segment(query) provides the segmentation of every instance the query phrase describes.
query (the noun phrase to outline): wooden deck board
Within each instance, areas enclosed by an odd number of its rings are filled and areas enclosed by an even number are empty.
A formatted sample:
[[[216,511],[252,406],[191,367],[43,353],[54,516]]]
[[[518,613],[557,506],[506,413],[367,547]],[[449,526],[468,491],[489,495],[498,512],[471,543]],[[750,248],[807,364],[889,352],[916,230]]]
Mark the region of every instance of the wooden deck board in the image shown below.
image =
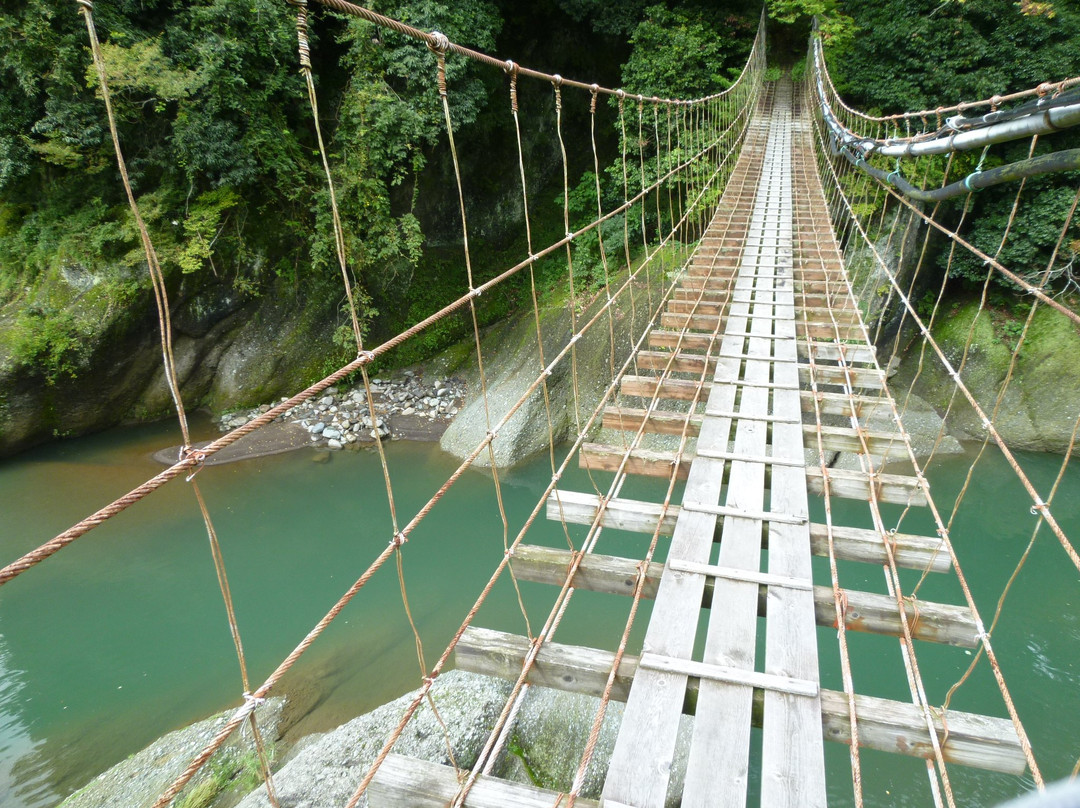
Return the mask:
[[[607,503],[601,522],[605,527],[652,535],[660,520],[660,535],[671,535],[681,506],[670,505],[661,522],[661,504],[623,498],[613,498]],[[951,560],[940,538],[901,533],[887,535],[898,566],[943,573],[951,568]],[[882,537],[874,530],[835,525],[831,529],[837,559],[882,565],[888,563]],[[599,505],[599,498],[595,494],[560,490],[549,495],[547,506],[547,518],[558,521],[563,519],[570,524],[593,524]],[[828,556],[828,528],[825,524],[810,523],[810,544],[812,555]],[[718,542],[721,536],[718,532],[714,538]]]
[[[950,763],[1018,775],[1027,769],[1024,755],[1010,720],[952,710],[947,713],[948,737],[940,716],[934,720],[945,758]],[[910,703],[861,695],[855,696],[860,746],[925,759],[933,756],[928,729],[920,710]],[[614,661],[614,652],[549,642],[541,649],[528,678],[529,683],[594,696],[601,696]],[[513,634],[469,627],[464,634],[455,651],[455,664],[458,669],[516,680],[530,645],[528,638]],[[843,693],[824,689],[820,691],[822,732],[825,740],[849,744],[851,740],[847,698]],[[638,674],[638,657],[625,654],[615,678],[612,699],[625,701]],[[688,676],[686,706],[692,712],[697,701],[698,679]],[[754,690],[754,723],[761,724],[763,691]]]

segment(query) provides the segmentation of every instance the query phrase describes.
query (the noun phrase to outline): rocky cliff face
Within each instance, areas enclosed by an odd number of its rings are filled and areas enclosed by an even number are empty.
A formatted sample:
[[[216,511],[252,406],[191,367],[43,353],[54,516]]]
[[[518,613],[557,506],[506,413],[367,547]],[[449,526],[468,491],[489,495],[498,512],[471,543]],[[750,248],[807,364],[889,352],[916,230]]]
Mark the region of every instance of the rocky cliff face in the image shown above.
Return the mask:
[[[1068,447],[1080,408],[1080,332],[1070,321],[1047,307],[1038,307],[999,404],[998,399],[1010,370],[1011,358],[1021,320],[1006,320],[998,313],[979,309],[977,300],[953,305],[939,319],[931,332],[985,413],[994,418],[997,431],[1011,449],[1064,453]],[[959,440],[982,440],[986,435],[981,419],[961,392],[954,393],[954,381],[929,347],[920,368],[918,344],[908,350],[893,383],[895,395],[911,389],[944,416],[947,430]],[[965,354],[970,332],[970,346]]]
[[[21,299],[0,311],[0,457],[53,438],[89,433],[125,422],[169,415],[173,407],[163,373],[157,316],[151,292],[140,284],[136,276],[111,269],[94,273],[82,267],[67,267],[52,273]],[[186,406],[225,409],[259,402],[296,390],[315,377],[332,349],[331,336],[335,324],[331,307],[285,289],[283,283],[272,284],[257,297],[241,294],[230,283],[212,279],[199,283],[187,275],[169,288],[177,373]]]

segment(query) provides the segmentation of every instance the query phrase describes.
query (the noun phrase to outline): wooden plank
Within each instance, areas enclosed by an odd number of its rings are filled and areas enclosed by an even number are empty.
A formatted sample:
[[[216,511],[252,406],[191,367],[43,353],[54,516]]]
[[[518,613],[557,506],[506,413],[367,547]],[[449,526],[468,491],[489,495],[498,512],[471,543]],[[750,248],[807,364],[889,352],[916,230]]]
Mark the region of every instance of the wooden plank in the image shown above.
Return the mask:
[[[758,672],[754,670],[667,657],[645,652],[639,659],[638,670],[645,669],[674,672],[704,680],[741,685],[768,690],[775,690],[799,696],[816,697],[819,691],[817,683],[808,681]]]
[[[1026,770],[1026,761],[1023,757],[1015,731],[1008,720],[949,710],[947,714],[948,733],[946,738],[944,722],[935,712],[934,721],[945,761],[1021,776]],[[922,711],[917,705],[873,697],[856,695],[855,702],[860,741],[860,746],[923,758],[932,758],[934,753]],[[847,717],[847,698],[843,693],[822,691],[823,732],[826,739],[850,744],[850,722]],[[838,715],[840,708],[844,710],[845,716]]]
[[[391,753],[377,771],[366,792],[369,805],[384,808],[445,808],[459,793],[460,785],[453,767]],[[566,801],[565,796],[552,791],[480,774],[472,787],[464,803],[465,808],[552,808]],[[588,808],[598,808],[599,802],[578,797],[574,804]]]
[[[977,627],[969,610],[963,606],[921,601],[904,605],[914,639],[965,648],[974,648],[978,646]],[[846,601],[845,626],[852,631],[898,637],[902,635],[902,625],[895,600],[891,596],[842,588]],[[632,559],[588,554],[572,583],[577,588],[609,594],[630,596],[636,583],[638,563]],[[513,569],[520,580],[562,586],[572,557],[567,550],[527,545],[513,554]],[[814,586],[811,591],[813,621],[816,625],[836,628],[833,590],[826,586]],[[654,598],[664,565],[654,562],[647,568],[642,597]],[[757,613],[760,618],[766,615],[767,593],[765,584],[759,584]],[[713,602],[713,584],[707,579],[701,605],[707,609]],[[669,566],[675,573],[690,562],[669,562]]]
[[[753,685],[747,678],[740,682],[730,677],[723,681],[708,679],[701,682],[683,792],[683,806],[735,806],[745,804],[749,767],[751,714],[753,707]],[[709,609],[702,663],[711,667],[741,671],[745,678],[755,675],[758,587],[754,583],[727,578],[714,580],[714,601],[723,602],[724,609]],[[751,571],[759,570],[761,549],[761,522],[754,519],[724,518],[718,565]],[[743,388],[739,405],[740,416],[735,425],[734,452],[750,456],[767,455],[767,423],[742,417],[758,418],[768,412],[769,389]],[[766,464],[739,461],[731,463],[724,508],[743,511],[764,511]],[[739,343],[745,339],[745,352],[759,358],[746,359],[743,375],[748,381],[770,382],[772,341],[738,336]],[[755,334],[772,334],[774,315],[759,316],[759,312],[772,311],[774,307],[756,305],[746,327],[734,323],[735,328]],[[698,448],[721,451],[728,448],[727,433],[710,440],[699,437]],[[718,406],[710,402],[705,411],[723,419],[729,417],[734,406]],[[716,500],[696,498],[688,492],[683,497],[684,504],[694,502],[707,505]],[[668,559],[692,561],[671,553]],[[687,619],[695,619],[696,612],[688,612]],[[749,268],[744,262],[740,275]],[[688,658],[690,654],[670,656]]]
[[[692,457],[688,452],[682,463],[675,467],[675,453],[642,449],[635,449],[627,453],[623,448],[590,443],[586,443],[581,446],[579,453],[579,467],[597,471],[615,472],[622,468],[628,473],[670,479],[673,473],[680,480],[688,479]],[[628,454],[628,458],[624,466],[623,460]]]
[[[949,554],[940,538],[901,533],[887,535],[896,563],[901,567],[938,572],[948,571],[952,565]],[[607,503],[601,523],[604,527],[651,535],[656,529],[663,508],[660,504],[628,499],[614,498]],[[832,529],[836,559],[882,565],[887,563],[887,556],[881,536],[874,530],[835,525]],[[555,492],[549,495],[547,503],[547,518],[554,520],[565,519],[568,523],[590,525],[595,520],[599,500],[595,494],[560,490],[557,498]],[[828,557],[828,527],[824,524],[810,523],[810,547],[813,555]],[[660,527],[660,535],[672,535],[680,507],[670,505]]]
[[[870,368],[849,366],[845,367],[818,364],[813,367],[813,374],[818,384],[836,385],[849,384],[856,388],[871,389],[881,389],[883,385],[880,371],[875,368]],[[810,382],[811,370],[809,365],[799,364],[799,382],[808,386]]]
[[[729,301],[685,300],[675,299],[669,300],[665,307],[666,312],[678,315],[698,315],[727,316],[730,304],[738,302],[769,306],[774,305],[771,296],[759,295],[753,298],[745,294],[741,295],[736,291]],[[858,325],[861,321],[858,310],[841,306],[832,308],[818,306],[802,305],[801,310],[805,311],[810,321],[832,324],[834,319],[840,325]],[[774,320],[782,318],[776,315],[755,314],[755,316]]]
[[[621,466],[629,473],[669,479],[674,469],[677,479],[687,479],[695,455],[687,452],[675,470],[675,452],[640,449],[631,450],[627,464],[622,466],[625,450],[619,447],[588,443],[582,445],[579,455],[579,466],[596,471],[616,472]],[[927,502],[925,493],[916,477],[880,473],[875,475],[874,489],[879,502],[907,505],[925,506]],[[864,472],[833,468],[828,470],[831,496],[849,499],[869,500],[871,487],[869,477]],[[823,496],[824,480],[820,467],[807,466],[806,470],[807,484],[811,493]],[[743,420],[745,424],[760,423],[752,420]],[[724,462],[717,460],[718,467],[722,468]]]
[[[681,507],[682,511],[709,513],[734,519],[747,519],[758,522],[805,523],[808,518],[803,515],[796,515],[780,512],[765,511],[760,509],[726,505],[713,505],[684,501]]]
[[[841,324],[836,330],[830,322],[812,320],[806,325],[800,320],[796,320],[797,334],[804,336],[808,334],[811,338],[820,339],[865,340],[865,334],[861,327]],[[717,326],[717,315],[691,315],[662,312],[660,319],[660,327],[668,329],[677,329],[688,328],[711,333]]]
[[[907,505],[926,506],[927,501],[925,492],[917,478],[903,475],[876,473],[874,477],[874,491],[879,502]],[[865,472],[833,468],[828,470],[830,495],[843,498],[869,500],[871,488],[871,479]],[[806,467],[808,490],[813,494],[824,495],[824,478],[820,467]]]
[[[874,363],[877,354],[871,345],[852,343],[840,343],[816,340],[808,344],[803,340],[799,340],[798,349],[798,356],[805,359],[812,353],[816,359],[834,361],[839,360],[843,347],[843,355],[849,363],[855,362]],[[703,351],[708,350],[712,342],[710,335],[690,332],[683,334],[677,331],[662,329],[654,329],[649,334],[648,343],[651,348],[661,348]]]
[[[669,372],[681,372],[699,375],[706,372],[710,374],[715,370],[717,360],[715,356],[707,357],[703,355],[680,353],[673,356],[671,352],[639,351],[636,356],[635,360],[637,367],[650,370],[669,370]]]
[[[601,421],[603,428],[635,432],[645,423],[644,431],[649,433],[681,435],[686,425],[686,435],[693,437],[698,434],[703,415],[655,410],[647,415],[645,409],[622,407],[606,407]],[[822,446],[827,453],[833,452],[862,453],[863,445],[854,429],[850,427],[821,426]],[[863,436],[872,455],[907,455],[900,433],[863,429]],[[817,436],[818,428],[815,423],[802,424],[803,440],[807,448],[816,451],[818,447]],[[799,465],[805,465],[805,460],[800,458]]]
[[[702,449],[697,452],[697,456],[722,460],[761,463],[768,465],[779,465],[801,467],[805,465],[805,461],[801,459],[778,458],[771,456],[762,456],[758,457],[740,454],[736,452],[730,452]]]
[[[947,572],[951,567],[951,558],[941,538],[902,533],[896,533],[886,537],[893,549],[893,555],[898,566],[921,570],[926,569],[935,572]],[[875,530],[834,525],[832,530],[835,553],[838,559],[885,565],[888,561],[882,538]],[[813,522],[810,527],[811,550],[815,555],[828,556],[828,525]]]
[[[679,714],[686,695],[687,677],[683,674],[658,671],[643,671],[628,699],[622,726],[613,751],[604,788],[604,800],[629,804],[643,808],[659,808],[665,804],[667,785],[674,754]],[[663,573],[645,639],[646,647],[659,654],[679,658],[690,658],[695,641],[696,621],[687,619],[687,615],[696,614],[703,595],[704,581],[701,577]],[[669,556],[708,562],[717,520],[715,515],[685,511],[680,512],[672,537]],[[717,502],[722,485],[721,462],[701,459],[688,470],[685,495],[702,501]],[[729,408],[734,404],[735,390],[729,386],[713,384],[708,391],[707,405],[716,408]],[[726,440],[730,425],[722,419],[708,418],[702,424],[699,440]],[[720,346],[732,351],[741,345],[726,337]],[[732,370],[736,360],[719,360],[718,369]]]
[[[1018,775],[1026,771],[1026,761],[1010,720],[950,710],[947,715],[949,731],[947,739],[942,724],[936,721],[944,758],[950,763]],[[861,747],[930,759],[933,755],[929,734],[921,709],[909,703],[858,695],[855,700]],[[595,696],[602,694],[615,657],[614,652],[550,642],[542,647],[527,678],[530,683]],[[456,668],[515,681],[532,644],[526,637],[469,626],[455,649]],[[822,688],[820,697],[824,739],[850,744],[850,726],[846,694]],[[638,671],[638,658],[632,655],[624,655],[615,679],[611,698],[625,701]],[[692,713],[696,700],[698,683],[695,677],[688,677],[685,708]],[[763,691],[756,691],[753,722],[760,726]]]
[[[621,391],[623,395],[651,398],[659,386],[659,397],[677,400],[691,400],[697,388],[697,381],[668,378],[658,382],[655,377],[627,375],[622,378]],[[846,393],[827,392],[821,391],[816,394],[805,389],[800,395],[801,405],[804,412],[815,412],[814,402],[815,398],[823,414],[848,416],[852,414],[852,406]],[[875,396],[856,395],[852,397],[857,410],[883,405],[881,399]],[[707,393],[712,384],[707,382],[703,389],[703,393]]]
[[[702,574],[711,577],[729,578],[757,583],[766,586],[779,586],[812,591],[813,587],[811,578],[801,579],[761,572],[676,560],[670,560],[667,565],[675,571]]]

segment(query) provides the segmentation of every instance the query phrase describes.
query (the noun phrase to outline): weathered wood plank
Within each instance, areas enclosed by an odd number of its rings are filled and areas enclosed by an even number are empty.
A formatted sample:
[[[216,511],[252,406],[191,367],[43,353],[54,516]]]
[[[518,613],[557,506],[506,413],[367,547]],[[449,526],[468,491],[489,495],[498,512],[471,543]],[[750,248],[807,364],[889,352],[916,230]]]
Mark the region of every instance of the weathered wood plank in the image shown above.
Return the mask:
[[[654,450],[636,449],[630,452],[625,468],[628,473],[669,479],[674,470],[678,479],[687,479],[694,456],[687,452],[675,470],[675,453]],[[917,477],[879,473],[874,476],[874,489],[879,502],[907,505],[926,506],[927,499]],[[869,500],[871,487],[869,476],[862,472],[835,468],[828,470],[831,496],[849,499]],[[581,446],[578,465],[592,470],[616,472],[622,464],[625,451],[619,447],[588,443]],[[820,467],[806,467],[807,486],[812,494],[822,495],[824,491],[824,479]],[[763,430],[766,425],[761,421],[745,420],[739,423],[755,424]],[[719,471],[724,461],[717,460]]]
[[[651,670],[642,672],[628,699],[621,730],[615,744],[604,789],[604,800],[647,808],[659,808],[664,805],[681,707],[685,699],[687,678],[684,674]],[[696,621],[685,619],[699,608],[705,581],[699,576],[683,576],[665,572],[662,576],[645,639],[645,646],[657,654],[678,658],[690,658],[695,641]],[[708,561],[717,519],[714,515],[683,510],[676,523],[669,553],[689,560]],[[702,459],[689,468],[684,495],[701,501],[716,502],[722,487],[722,462]],[[708,392],[707,405],[716,408],[729,408],[734,404],[735,390],[732,386],[712,384]],[[703,422],[699,440],[709,440],[712,434],[726,440],[730,425],[725,419],[709,418]],[[733,372],[739,360],[723,359],[718,362],[717,372]],[[741,343],[724,337],[721,347],[733,352]]]
[[[906,505],[923,506],[927,504],[926,494],[917,478],[903,475],[876,473],[874,477],[873,485],[878,502]],[[871,479],[865,472],[834,468],[828,470],[830,495],[851,499],[870,499]],[[824,488],[824,475],[819,467],[806,467],[806,475],[809,492],[823,496]]]
[[[824,808],[827,804],[820,700],[817,693],[807,700],[775,689],[765,691],[762,743],[761,804],[777,808]],[[764,673],[809,681],[816,686],[819,681],[817,635],[815,628],[817,592],[788,587],[769,586],[767,592],[767,619]],[[797,580],[812,578],[809,524],[769,524],[768,574]],[[801,406],[798,392],[779,389],[773,395],[773,412],[787,418],[788,423],[777,422],[771,433],[772,454],[793,459],[803,457],[805,427],[801,423]],[[775,465],[772,470],[770,509],[808,517],[808,499],[804,467]],[[788,285],[778,291],[778,300],[786,305],[777,310],[792,313],[791,321],[776,323],[776,333],[789,334],[790,340],[776,343],[776,356],[795,361],[798,353],[795,330],[795,297]],[[793,385],[798,383],[797,369],[791,366],[776,366],[775,380]],[[780,234],[781,242],[791,243],[790,216],[790,196],[785,197],[788,207],[787,231]],[[783,155],[790,169],[790,141]],[[789,138],[791,129],[785,126],[783,134]],[[783,180],[790,184],[790,173]]]
[[[815,339],[833,339],[865,341],[865,335],[861,327],[842,324],[835,329],[831,322],[812,320],[805,326],[799,319],[796,324],[797,333],[801,336],[808,335]],[[685,327],[701,331],[711,332],[716,328],[717,315],[691,315],[662,312],[660,319],[660,326],[667,329],[681,329]]]
[[[750,302],[766,305],[772,305],[772,298],[764,294],[752,298],[747,295],[736,292],[729,301],[689,300],[674,299],[669,300],[665,307],[667,312],[682,315],[692,314],[699,315],[725,315],[731,302]],[[841,305],[831,309],[823,306],[804,305],[803,307],[811,321],[832,323],[834,317],[838,324],[847,325],[856,325],[861,322],[858,310]]]
[[[367,790],[368,804],[375,808],[444,808],[459,794],[460,785],[453,767],[391,753],[379,768]],[[465,808],[552,808],[566,802],[566,797],[555,792],[482,774],[477,778],[464,803]],[[599,808],[596,801],[578,797],[574,804],[588,808]]]
[[[695,381],[676,379],[665,379],[659,382],[655,377],[628,375],[623,377],[621,388],[623,395],[651,398],[659,384],[660,392],[659,397],[677,400],[690,400],[698,386]],[[814,399],[816,398],[823,414],[849,416],[853,414],[851,403],[846,393],[824,392],[814,393],[804,389],[800,394],[801,406],[804,412],[814,412]],[[854,414],[860,415],[863,410],[883,405],[879,397],[859,395],[852,396],[856,410]],[[702,393],[707,393],[712,384],[707,382]]]
[[[619,447],[588,443],[581,445],[579,453],[579,467],[597,471],[616,472],[621,467],[628,473],[670,479],[674,472],[676,479],[688,479],[692,457],[688,454],[676,469],[675,453],[633,448],[629,453]],[[622,460],[628,455],[625,465]]]
[[[613,406],[605,408],[602,418],[603,428],[636,432],[645,421],[645,432],[661,434],[682,434],[685,424],[687,436],[694,437],[699,432],[702,415],[659,410],[655,410],[646,416],[646,410],[640,408],[618,407]],[[828,452],[862,453],[863,445],[853,427],[821,426],[822,447]],[[905,456],[906,452],[900,433],[865,429],[862,433],[870,453],[876,455]],[[817,450],[817,424],[808,423],[802,426],[803,441],[810,450]],[[800,466],[805,462],[800,458]]]
[[[901,533],[887,536],[896,562],[900,567],[946,573],[952,566],[948,552],[940,538]],[[882,565],[888,562],[882,537],[874,530],[835,525],[832,529],[835,554],[838,560],[853,561]],[[655,531],[662,511],[661,505],[638,500],[615,498],[608,502],[601,524],[608,528],[651,534]],[[599,498],[594,494],[560,490],[557,498],[553,491],[547,501],[547,518],[555,520],[565,519],[568,523],[590,525],[596,517]],[[810,523],[810,547],[813,555],[828,557],[828,527],[824,524]],[[670,505],[660,527],[660,535],[671,535],[680,510],[679,506]]]
[[[823,340],[816,340],[808,343],[804,340],[798,340],[798,356],[805,359],[812,353],[816,359],[831,361],[839,360],[843,348],[843,355],[848,363],[871,363],[875,361],[876,353],[873,347],[865,344],[831,342]],[[649,334],[648,343],[651,348],[664,348],[671,349],[677,347],[689,351],[704,351],[710,348],[710,336],[690,331],[683,335],[676,331],[655,328]]]
[[[740,683],[730,676],[726,681],[706,679],[701,682],[683,792],[683,806],[736,806],[745,804],[748,777],[753,688],[747,678]],[[749,678],[755,671],[758,586],[751,582],[728,578],[714,579],[714,601],[723,602],[723,608],[709,611],[702,662],[707,666],[729,669]],[[724,520],[718,562],[719,566],[756,572],[760,567],[761,543],[761,521],[740,518]],[[734,451],[745,456],[766,456],[768,424],[756,418],[768,413],[770,390],[760,387],[743,387],[738,409],[755,420],[740,417],[735,426]],[[728,464],[730,470],[725,507],[750,511],[764,511],[766,464],[734,460]],[[756,358],[746,359],[742,377],[752,382],[770,382],[774,341],[750,337],[745,340],[745,352]],[[754,305],[747,329],[751,334],[772,334],[774,323],[772,305]],[[728,435],[699,436],[698,448],[720,451],[728,449]],[[705,411],[728,417],[734,406],[716,406],[710,402]],[[710,503],[714,500],[699,500],[684,492],[683,501]],[[668,554],[671,561],[692,561],[672,553]],[[752,271],[746,261],[739,273]],[[695,619],[696,612],[686,612],[686,619]],[[725,378],[718,370],[716,378]]]
[[[1010,720],[950,710],[947,715],[949,732],[947,737],[939,718],[936,723],[944,757],[950,763],[1018,775],[1026,771],[1026,761]],[[924,758],[933,757],[928,729],[920,709],[913,704],[880,698],[856,695],[855,700],[861,747]],[[528,678],[531,683],[594,696],[602,695],[615,656],[613,652],[549,642],[540,651]],[[467,671],[516,680],[531,645],[523,636],[469,627],[456,648],[456,667]],[[820,695],[824,739],[850,744],[850,726],[846,694],[822,688]],[[625,700],[637,674],[638,657],[624,655],[611,693],[614,700]],[[698,687],[698,680],[688,677],[685,710],[693,713]],[[755,692],[754,724],[760,725],[763,691]]]

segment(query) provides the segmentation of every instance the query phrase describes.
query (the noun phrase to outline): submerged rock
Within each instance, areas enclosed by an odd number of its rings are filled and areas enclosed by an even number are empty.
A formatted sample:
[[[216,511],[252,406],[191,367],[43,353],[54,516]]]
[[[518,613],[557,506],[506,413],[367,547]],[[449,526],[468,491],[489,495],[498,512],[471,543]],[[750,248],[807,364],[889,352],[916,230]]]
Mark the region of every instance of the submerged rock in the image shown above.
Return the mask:
[[[228,720],[233,711],[227,711],[164,736],[122,762],[104,772],[62,803],[63,808],[146,808],[154,803],[162,792],[181,774],[198,752],[202,750]],[[222,749],[206,764],[181,793],[180,800],[215,775],[226,781],[241,770],[244,758],[250,758],[254,743],[246,724],[233,733]],[[285,699],[274,696],[256,709],[259,728],[265,743],[272,744],[278,737],[278,728]]]
[[[414,699],[414,692],[403,696],[306,743],[275,775],[274,783],[282,805],[294,808],[316,808],[346,804],[401,718],[407,705]],[[449,671],[437,679],[431,691],[440,716],[449,730],[451,744],[459,766],[471,766],[475,761],[512,688],[506,681],[460,671]],[[421,705],[393,749],[396,753],[449,765],[446,735],[426,700]],[[255,790],[244,799],[238,808],[269,808],[269,803],[264,790]],[[361,799],[360,806],[367,805],[366,796]]]

